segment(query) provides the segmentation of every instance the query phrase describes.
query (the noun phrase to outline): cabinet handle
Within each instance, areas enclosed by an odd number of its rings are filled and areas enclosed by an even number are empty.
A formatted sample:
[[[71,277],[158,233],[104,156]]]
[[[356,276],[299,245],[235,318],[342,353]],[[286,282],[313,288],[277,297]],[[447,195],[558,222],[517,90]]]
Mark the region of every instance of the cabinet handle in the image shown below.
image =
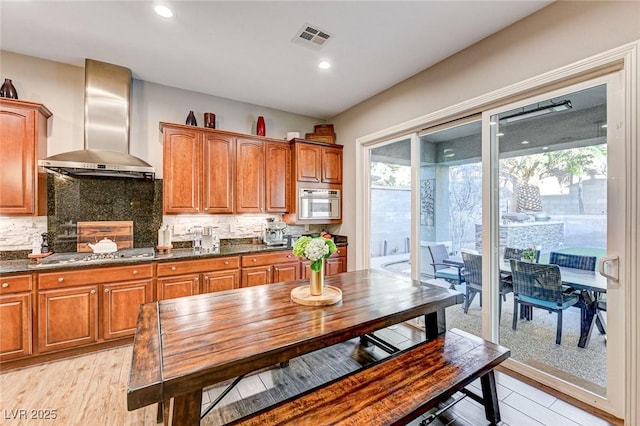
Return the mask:
[[[9,287],[9,283],[6,282],[2,284],[2,288],[7,288]]]
[[[91,294],[96,294],[96,291],[95,290],[91,290],[90,293]]]
[[[224,263],[225,265],[229,265],[229,261],[225,261]]]
[[[340,254],[341,254],[341,250],[337,250],[337,253]]]
[[[171,268],[172,271],[175,271],[176,269],[175,265],[174,267],[173,265]]]
[[[199,277],[197,277],[196,276],[195,281],[199,281]]]
[[[63,277],[59,277],[57,281],[61,283],[62,281],[63,283],[64,279]]]
[[[256,260],[254,257],[253,262],[257,262],[257,258]]]
[[[137,270],[133,270],[132,274],[133,272],[133,275],[137,275],[138,273],[138,271]]]
[[[107,288],[105,288],[104,291],[105,293],[109,293],[109,289]]]

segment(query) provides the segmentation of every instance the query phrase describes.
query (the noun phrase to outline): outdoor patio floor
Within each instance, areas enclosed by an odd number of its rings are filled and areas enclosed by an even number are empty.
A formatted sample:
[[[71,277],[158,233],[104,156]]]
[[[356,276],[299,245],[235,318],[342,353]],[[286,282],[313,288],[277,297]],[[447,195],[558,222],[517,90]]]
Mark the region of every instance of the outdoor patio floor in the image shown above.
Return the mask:
[[[502,315],[500,325],[500,343],[511,349],[511,355],[513,359],[600,395],[606,395],[606,337],[600,334],[595,326],[592,332],[590,342],[587,348],[579,348],[577,344],[580,332],[580,311],[577,307],[564,310],[562,340],[561,345],[555,345],[555,339],[557,315],[544,310],[534,309],[533,321],[518,320],[517,329],[512,331],[513,309],[513,296],[511,292],[502,305]],[[479,305],[479,297],[475,297],[466,315],[460,304],[446,309],[447,328],[459,328],[477,335],[481,334],[481,309]],[[374,267],[410,276],[410,266],[405,256],[400,255],[379,260]],[[464,287],[459,287],[460,291],[464,292]]]

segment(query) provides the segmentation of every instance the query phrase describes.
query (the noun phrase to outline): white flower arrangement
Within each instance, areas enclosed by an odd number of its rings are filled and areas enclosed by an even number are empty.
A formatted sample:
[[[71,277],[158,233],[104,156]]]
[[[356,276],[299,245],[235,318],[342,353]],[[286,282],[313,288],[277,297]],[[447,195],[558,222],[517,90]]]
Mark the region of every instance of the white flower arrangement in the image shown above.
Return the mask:
[[[310,267],[313,271],[320,272],[324,260],[337,251],[335,244],[329,237],[315,237],[303,236],[298,239],[294,245],[292,251],[295,256],[306,259],[311,261]]]

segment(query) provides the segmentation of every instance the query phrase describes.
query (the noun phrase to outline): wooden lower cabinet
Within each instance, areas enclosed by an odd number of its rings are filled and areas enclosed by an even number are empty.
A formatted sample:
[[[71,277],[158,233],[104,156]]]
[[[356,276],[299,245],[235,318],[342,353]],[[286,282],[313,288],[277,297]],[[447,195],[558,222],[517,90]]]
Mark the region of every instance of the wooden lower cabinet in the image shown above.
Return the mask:
[[[242,287],[247,287],[268,284],[272,284],[272,266],[264,266],[245,268],[242,269]]]
[[[98,286],[92,286],[74,287],[61,289],[40,291],[38,295],[38,348],[41,353],[94,343],[98,338]]]
[[[325,267],[325,275],[328,276],[337,274],[342,273],[347,271],[347,246],[339,246],[336,253],[335,253],[326,260]]]
[[[20,293],[0,296],[0,324],[2,324],[2,336],[0,339],[0,360],[2,361],[24,357],[32,354],[32,323],[31,319],[32,301],[32,295],[29,293]]]
[[[339,246],[336,253],[335,253],[325,260],[324,271],[324,276],[329,276],[345,272],[347,271],[347,246]],[[301,279],[310,279],[309,267],[310,262],[308,261],[301,261]]]
[[[272,283],[279,282],[292,281],[300,279],[300,267],[299,260],[295,262],[287,263],[282,263],[273,265],[273,270]]]
[[[152,290],[153,284],[151,279],[144,280],[103,285],[100,293],[102,298],[102,338],[106,340],[130,336],[135,335],[136,324],[140,305],[152,301]]]
[[[32,274],[7,277],[2,277],[0,287],[0,361],[16,359],[31,355],[33,351],[32,339],[33,325],[32,318],[33,296],[33,285]]]
[[[236,288],[240,287],[240,274],[239,270],[240,262],[240,256],[209,258],[194,260],[180,260],[158,263],[157,268],[157,300],[162,300]]]
[[[157,278],[157,300],[163,300],[194,295],[200,293],[200,274],[191,274],[187,275],[165,278]]]
[[[203,293],[207,293],[235,289],[240,287],[240,271],[236,269],[237,270],[231,270],[215,271],[203,273],[204,282],[203,289]]]
[[[300,261],[288,250],[242,256],[241,264],[242,268],[242,287],[247,287],[275,283],[273,282],[290,281],[300,279]]]
[[[153,301],[153,267],[151,263],[99,268],[61,270],[38,274],[37,341],[39,354],[89,345],[109,340],[133,336],[139,309],[139,304]]]

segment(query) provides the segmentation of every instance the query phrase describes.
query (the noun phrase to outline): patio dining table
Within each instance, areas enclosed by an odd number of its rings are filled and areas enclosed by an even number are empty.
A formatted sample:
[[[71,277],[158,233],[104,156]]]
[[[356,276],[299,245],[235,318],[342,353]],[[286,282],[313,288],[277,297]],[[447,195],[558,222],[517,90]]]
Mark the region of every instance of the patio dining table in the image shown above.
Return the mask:
[[[578,304],[581,309],[581,328],[578,346],[585,349],[588,345],[593,327],[596,323],[597,315],[597,306],[600,295],[607,292],[607,279],[595,271],[589,271],[570,268],[560,267],[561,279],[564,284],[573,288],[579,292],[580,300]],[[445,262],[459,267],[464,265],[461,257],[451,257]],[[500,268],[501,272],[510,273],[511,269],[510,263],[501,259]]]

